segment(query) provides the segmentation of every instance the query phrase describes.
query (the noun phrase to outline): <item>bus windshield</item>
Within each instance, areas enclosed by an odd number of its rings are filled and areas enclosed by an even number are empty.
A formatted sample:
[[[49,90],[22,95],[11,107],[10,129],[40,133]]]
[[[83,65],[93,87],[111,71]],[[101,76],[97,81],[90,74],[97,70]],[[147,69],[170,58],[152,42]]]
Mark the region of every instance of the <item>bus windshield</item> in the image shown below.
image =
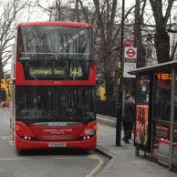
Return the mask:
[[[35,26],[37,27],[32,26],[30,27],[23,27],[19,29],[18,36],[18,59],[32,59],[43,60],[64,59],[64,58],[71,59],[83,59],[88,60],[90,59],[91,37],[91,30],[83,28],[60,27],[56,26]]]
[[[15,95],[16,103],[16,120],[21,121],[27,124],[29,123],[42,122],[87,122],[95,120],[94,105],[94,88],[90,87],[54,87],[44,86],[36,87],[32,86],[26,87],[22,86],[18,86],[16,89],[16,97]]]

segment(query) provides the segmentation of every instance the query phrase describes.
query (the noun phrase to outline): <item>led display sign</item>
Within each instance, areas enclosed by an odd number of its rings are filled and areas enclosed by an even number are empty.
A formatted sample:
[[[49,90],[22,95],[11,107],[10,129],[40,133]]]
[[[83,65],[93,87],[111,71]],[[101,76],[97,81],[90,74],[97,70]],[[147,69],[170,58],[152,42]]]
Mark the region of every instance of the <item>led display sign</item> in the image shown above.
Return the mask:
[[[48,62],[47,65],[45,61],[45,64],[40,61],[40,62],[31,63],[27,65],[26,70],[26,79],[29,80],[37,80],[35,79],[44,80],[48,80],[52,79],[56,80],[61,79],[69,79],[73,80],[74,79],[79,79],[79,80],[83,79],[87,79],[88,77],[89,68],[89,64],[87,65],[82,64],[73,62]]]

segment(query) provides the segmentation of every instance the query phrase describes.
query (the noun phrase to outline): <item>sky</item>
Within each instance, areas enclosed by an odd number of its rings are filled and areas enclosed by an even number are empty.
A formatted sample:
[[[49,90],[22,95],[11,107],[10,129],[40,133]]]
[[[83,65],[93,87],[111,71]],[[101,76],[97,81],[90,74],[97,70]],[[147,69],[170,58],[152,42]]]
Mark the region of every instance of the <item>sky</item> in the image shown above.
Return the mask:
[[[25,22],[29,20],[30,21],[44,21],[49,20],[49,12],[45,11],[38,7],[34,7],[36,8],[31,8],[32,13],[29,19],[29,9],[27,9],[19,14],[17,18],[17,22]],[[46,8],[53,6],[55,4],[55,0],[40,0],[40,6],[41,4],[44,8],[48,9]],[[125,0],[125,10],[128,6],[129,7],[136,1],[134,0]],[[89,7],[93,6],[93,0],[84,0],[84,5]],[[66,1],[67,2],[69,1],[63,0],[62,3],[63,5]],[[121,3],[121,0],[117,0],[120,1]],[[31,0],[34,1],[36,0]]]
[[[16,19],[17,23],[25,22],[30,21],[45,21],[49,20],[49,14],[48,12],[43,10],[42,8],[38,7],[29,7],[31,8],[27,8],[21,11],[18,15]],[[45,1],[47,0],[43,0],[42,3],[40,3],[43,7],[47,9],[48,7],[52,6],[51,0],[49,2],[49,3]]]
[[[31,8],[30,11],[32,11],[32,13],[29,19],[29,9],[26,9],[18,15],[17,19],[17,23],[20,22],[25,22],[29,20],[32,21],[44,21],[49,20],[49,12],[48,14],[41,9],[42,8],[36,7],[35,8]],[[54,5],[55,0],[39,0],[40,4],[45,8],[47,9],[49,7]],[[125,2],[125,9],[132,6],[135,2],[135,0],[124,0]],[[83,0],[84,4],[89,6],[90,8],[93,4],[93,0]],[[69,1],[67,0],[61,0],[63,2],[61,3],[65,3]],[[9,0],[0,0],[0,2],[6,2]],[[118,0],[119,3],[120,1],[120,5],[121,7],[122,0]],[[37,0],[28,0],[34,2]],[[177,1],[176,1],[174,5],[177,5]],[[151,9],[149,6],[149,11],[150,13]],[[101,0],[99,1],[103,1],[105,0]],[[0,3],[0,7],[1,9],[1,5]],[[164,1],[166,0],[162,0]],[[149,1],[148,2],[149,4]],[[173,13],[174,15],[174,12]]]
[[[29,9],[26,9],[18,15],[17,19],[17,23],[21,22],[34,21],[45,21],[49,20],[49,12],[45,11],[42,9],[38,7],[34,7],[36,8],[31,8],[30,11],[32,12],[29,16]],[[39,0],[40,4],[45,8],[47,9],[49,7],[54,6],[55,2],[55,0]],[[130,7],[132,7],[132,4],[135,4],[135,0],[124,0],[125,2],[125,15],[127,10]],[[146,19],[148,19],[151,14],[152,16],[152,11],[150,5],[146,8],[146,15],[143,17]],[[83,0],[85,6],[89,6],[89,7],[93,6],[93,0]],[[121,8],[122,0],[118,0],[119,4],[119,8],[120,6]],[[69,1],[70,0],[62,0],[62,4],[63,4]],[[172,11],[172,17],[176,14],[177,16],[177,13],[174,11]],[[177,0],[174,4],[174,6],[177,6]],[[37,0],[31,0],[34,2]],[[146,2],[149,3],[149,1]],[[104,0],[99,0],[102,1]],[[153,19],[152,22],[153,24]],[[6,0],[2,0],[4,1]],[[164,1],[166,0],[162,0]]]

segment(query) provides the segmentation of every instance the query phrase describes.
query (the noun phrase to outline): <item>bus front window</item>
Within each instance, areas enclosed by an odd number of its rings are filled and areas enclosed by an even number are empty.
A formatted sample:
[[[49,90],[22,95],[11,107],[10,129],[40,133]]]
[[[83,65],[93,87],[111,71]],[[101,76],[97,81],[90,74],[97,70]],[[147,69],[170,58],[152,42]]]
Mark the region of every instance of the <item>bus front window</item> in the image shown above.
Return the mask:
[[[51,57],[58,55],[57,57],[61,58],[61,53],[63,57],[64,56],[77,55],[77,58],[79,55],[87,58],[85,59],[89,59],[90,51],[90,42],[91,34],[90,30],[81,28],[58,27],[57,27],[24,27],[19,30],[19,39],[21,42],[21,46],[19,46],[19,49],[20,57],[31,57],[31,55],[35,55],[35,54],[39,55],[46,54],[51,55]],[[24,50],[20,50],[20,48],[22,49]]]
[[[71,121],[75,122],[76,121],[80,122],[81,121],[85,122],[86,121],[90,121],[95,119],[94,108],[94,88],[70,87],[16,87],[17,91],[16,100],[16,108],[17,120],[25,122],[50,122],[54,121],[58,122],[63,121]]]

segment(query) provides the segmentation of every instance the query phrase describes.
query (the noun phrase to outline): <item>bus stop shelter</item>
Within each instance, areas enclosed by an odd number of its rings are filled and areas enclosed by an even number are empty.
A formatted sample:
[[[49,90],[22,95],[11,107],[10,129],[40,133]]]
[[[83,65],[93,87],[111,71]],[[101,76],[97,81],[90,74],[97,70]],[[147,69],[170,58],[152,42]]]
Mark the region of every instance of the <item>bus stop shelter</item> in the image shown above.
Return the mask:
[[[134,70],[128,73],[136,75],[136,115],[134,133],[134,145],[136,150],[135,152],[137,156],[140,150],[150,153],[154,157],[160,162],[169,166],[169,170],[173,170],[173,167],[177,165],[177,61],[172,61],[160,64],[150,67],[145,67]]]

